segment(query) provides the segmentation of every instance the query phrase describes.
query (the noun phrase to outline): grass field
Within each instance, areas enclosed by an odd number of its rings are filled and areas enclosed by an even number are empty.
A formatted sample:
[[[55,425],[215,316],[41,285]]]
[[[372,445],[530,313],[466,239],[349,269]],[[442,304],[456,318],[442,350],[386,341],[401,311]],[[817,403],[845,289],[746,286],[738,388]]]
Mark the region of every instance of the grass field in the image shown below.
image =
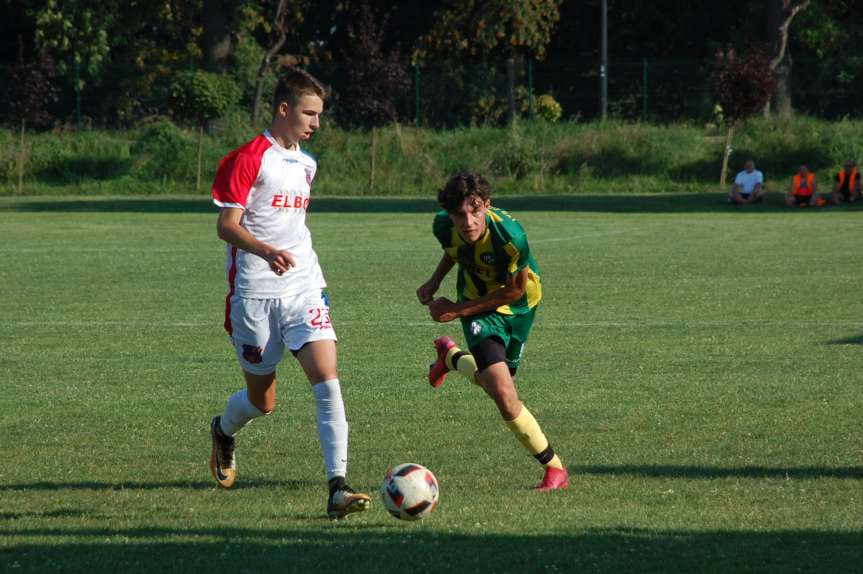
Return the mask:
[[[323,199],[313,203],[309,221],[330,287],[334,321],[340,337],[340,371],[351,427],[350,483],[375,493],[376,503],[367,514],[333,524],[325,518],[324,478],[310,392],[292,360],[281,365],[278,410],[247,428],[239,439],[240,485],[230,493],[216,489],[207,472],[208,422],[241,380],[221,324],[224,300],[223,247],[215,235],[215,214],[204,198],[114,199],[1,199],[0,382],[0,572],[617,572],[847,572],[859,569],[863,550],[863,254],[860,210],[790,211],[770,206],[743,211],[723,207],[716,196],[610,197],[508,198],[500,201],[524,223],[543,271],[545,298],[518,378],[521,393],[574,475],[568,492],[533,493],[541,469],[518,445],[481,391],[453,377],[437,392],[423,381],[435,336],[460,333],[457,325],[434,325],[413,295],[440,257],[430,230],[432,202],[412,199]],[[401,523],[387,515],[376,494],[386,468],[409,461],[424,463],[437,473],[442,492],[439,511],[420,523]]]

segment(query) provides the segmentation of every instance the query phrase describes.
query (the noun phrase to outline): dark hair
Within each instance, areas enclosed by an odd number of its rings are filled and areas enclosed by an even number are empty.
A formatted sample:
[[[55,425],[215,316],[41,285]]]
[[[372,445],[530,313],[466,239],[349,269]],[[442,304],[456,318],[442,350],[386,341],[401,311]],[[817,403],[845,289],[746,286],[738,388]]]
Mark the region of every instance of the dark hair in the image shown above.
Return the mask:
[[[455,212],[468,197],[475,196],[484,202],[490,198],[491,194],[491,187],[488,181],[480,175],[473,173],[466,173],[453,176],[438,193],[437,199],[440,206],[448,212]]]
[[[316,95],[324,100],[326,96],[326,89],[319,81],[306,71],[296,68],[292,68],[278,79],[274,94],[273,109],[277,108],[281,102],[287,102],[290,106],[294,106],[299,102],[300,98],[306,95]]]

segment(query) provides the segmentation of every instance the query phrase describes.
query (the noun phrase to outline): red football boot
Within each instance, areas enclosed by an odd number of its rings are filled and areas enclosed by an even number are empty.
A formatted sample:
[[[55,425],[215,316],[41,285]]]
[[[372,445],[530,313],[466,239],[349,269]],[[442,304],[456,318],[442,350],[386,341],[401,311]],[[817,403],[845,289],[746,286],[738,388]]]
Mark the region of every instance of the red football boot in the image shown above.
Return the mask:
[[[544,477],[541,483],[536,486],[536,491],[545,491],[568,488],[569,484],[568,477],[568,471],[565,469],[560,469],[550,467],[546,468]]]
[[[442,336],[435,340],[434,344],[437,354],[437,358],[435,362],[430,365],[428,377],[430,385],[434,388],[440,387],[450,370],[446,364],[446,357],[449,350],[455,346],[455,342],[448,336]]]

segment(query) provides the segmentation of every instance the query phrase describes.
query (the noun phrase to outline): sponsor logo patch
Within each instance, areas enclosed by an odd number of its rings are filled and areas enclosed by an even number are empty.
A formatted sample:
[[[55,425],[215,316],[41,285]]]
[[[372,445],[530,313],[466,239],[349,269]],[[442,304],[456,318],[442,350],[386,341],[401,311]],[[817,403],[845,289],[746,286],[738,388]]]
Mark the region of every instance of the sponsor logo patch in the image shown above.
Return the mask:
[[[480,258],[483,262],[489,265],[493,264],[494,262],[494,257],[493,253],[489,252],[488,252],[481,254]]]

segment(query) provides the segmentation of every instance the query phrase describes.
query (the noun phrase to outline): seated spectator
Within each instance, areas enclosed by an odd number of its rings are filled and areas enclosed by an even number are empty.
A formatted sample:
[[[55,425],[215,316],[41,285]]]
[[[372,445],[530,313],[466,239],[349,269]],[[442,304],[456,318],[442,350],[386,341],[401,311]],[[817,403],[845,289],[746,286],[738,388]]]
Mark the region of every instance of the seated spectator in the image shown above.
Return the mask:
[[[762,201],[764,196],[764,191],[763,186],[764,180],[763,173],[755,169],[755,165],[753,160],[750,159],[745,162],[743,171],[741,171],[736,175],[733,187],[729,193],[729,202],[736,205],[743,205]]]
[[[815,175],[811,172],[805,163],[799,167],[797,174],[793,176],[791,186],[785,200],[786,205],[790,207],[798,206],[801,207],[813,207],[824,204],[822,199],[820,203],[817,193],[817,184],[815,180]]]
[[[858,200],[861,196],[861,184],[860,177],[856,168],[856,162],[852,160],[847,160],[843,168],[836,174],[836,183],[830,200],[837,205],[843,202],[849,203]]]

